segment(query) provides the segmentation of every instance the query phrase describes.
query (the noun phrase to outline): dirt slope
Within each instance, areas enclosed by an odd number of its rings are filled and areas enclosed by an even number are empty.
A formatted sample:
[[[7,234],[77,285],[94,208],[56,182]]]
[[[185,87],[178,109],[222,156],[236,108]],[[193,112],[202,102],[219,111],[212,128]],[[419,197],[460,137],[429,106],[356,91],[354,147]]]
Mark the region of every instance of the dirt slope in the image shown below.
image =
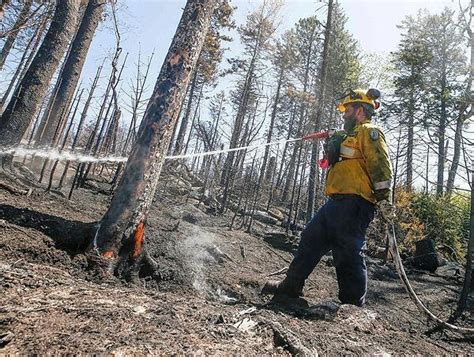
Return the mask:
[[[260,287],[269,274],[286,267],[292,256],[290,252],[274,248],[261,235],[276,228],[256,225],[260,235],[252,236],[240,231],[228,231],[229,217],[209,216],[196,207],[196,201],[161,197],[153,209],[147,232],[149,247],[160,264],[163,281],[144,279],[141,286],[130,286],[115,280],[101,282],[88,275],[84,255],[71,256],[56,248],[53,240],[38,229],[17,226],[8,216],[0,220],[0,340],[3,345],[2,353],[29,352],[41,353],[52,352],[104,352],[118,354],[214,354],[273,355],[304,354],[312,355],[357,354],[383,355],[396,353],[413,354],[473,354],[474,350],[470,342],[448,332],[425,334],[429,329],[425,318],[418,313],[393,271],[376,260],[369,259],[369,293],[367,306],[362,309],[345,305],[338,307],[335,275],[331,257],[325,257],[312,275],[305,289],[306,298],[312,308],[274,304],[259,295]],[[12,195],[0,190],[0,207],[28,208],[33,211],[72,221],[92,222],[99,219],[106,208],[108,197],[84,190],[76,193],[74,202],[51,194],[34,194],[29,197]],[[459,272],[447,265],[436,274],[409,273],[416,290],[432,310],[446,316],[454,306],[460,286]],[[470,316],[461,322],[467,326],[473,322]]]

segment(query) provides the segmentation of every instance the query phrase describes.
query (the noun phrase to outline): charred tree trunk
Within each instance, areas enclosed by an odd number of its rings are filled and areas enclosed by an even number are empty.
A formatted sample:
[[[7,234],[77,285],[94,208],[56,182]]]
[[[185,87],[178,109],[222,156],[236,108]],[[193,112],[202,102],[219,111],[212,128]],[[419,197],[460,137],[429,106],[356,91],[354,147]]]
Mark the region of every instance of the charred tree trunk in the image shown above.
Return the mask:
[[[400,158],[400,147],[402,136],[402,131],[400,128],[397,144],[396,154],[395,159],[395,163],[393,173],[392,194],[392,201],[395,205],[394,194],[395,196],[395,191],[398,179],[399,162]],[[388,245],[387,248],[388,250]]]
[[[231,136],[230,144],[229,148],[236,148],[239,140],[247,111],[251,88],[254,80],[256,62],[260,49],[260,33],[261,29],[259,27],[257,37],[248,69],[243,86],[235,121]],[[229,152],[225,160],[223,171],[221,177],[221,185],[224,185],[224,190],[227,191],[230,185],[231,173],[234,164],[235,152]]]
[[[3,66],[17,36],[21,28],[21,25],[25,22],[27,18],[32,5],[33,0],[24,0],[22,10],[21,10],[12,30],[9,33],[6,39],[3,47],[0,53],[0,70],[2,70]]]
[[[82,89],[77,100],[75,108],[70,121],[63,139],[63,141],[60,148],[60,152],[63,151],[67,144],[67,143],[74,121],[80,102],[84,89]],[[54,176],[59,160],[56,160],[54,163],[50,173],[50,177],[48,182],[47,191],[50,191],[52,187],[53,179],[54,181]]]
[[[470,292],[474,290],[474,276],[473,272],[474,260],[474,160],[471,164],[472,175],[471,186],[471,197],[470,220],[470,232],[466,256],[466,264],[464,281],[462,290],[459,299],[457,307],[450,318],[448,322],[453,322],[460,317],[465,309],[467,304],[467,300]]]
[[[267,143],[270,143],[272,139],[275,120],[278,108],[278,104],[280,100],[280,92],[284,74],[284,68],[283,65],[280,71],[277,86],[276,92],[272,109],[271,117],[267,135]],[[258,183],[258,190],[262,184],[265,175],[267,164],[270,148],[269,144],[265,148],[264,156]]]
[[[114,272],[131,280],[137,279],[141,261],[147,257],[143,246],[146,220],[155,192],[166,152],[168,148],[171,134],[191,75],[202,47],[209,25],[211,16],[216,5],[216,0],[188,0],[181,19],[159,76],[139,130],[138,138],[130,155],[122,178],[111,201],[109,208],[102,220],[93,243],[89,249],[91,258],[110,273]]]
[[[79,12],[79,1],[58,1],[52,22],[43,42],[28,70],[2,116],[0,124],[0,145],[10,147],[19,144],[29,125],[33,119],[46,93],[49,84],[66,50],[68,43],[72,37],[74,32],[76,20]]]
[[[428,194],[429,190],[429,165],[430,151],[430,147],[428,144],[427,146],[426,164],[425,169],[425,182],[426,192],[424,193]]]
[[[461,150],[463,125],[466,119],[474,114],[474,110],[472,107],[473,100],[472,87],[472,83],[474,72],[474,38],[472,30],[469,26],[465,26],[470,38],[470,49],[471,53],[470,66],[470,70],[465,93],[465,100],[461,103],[458,118],[457,118],[454,142],[454,152],[451,166],[448,175],[446,191],[449,195],[454,187],[454,183],[459,163]],[[471,105],[470,113],[465,113]],[[471,0],[471,8],[474,7],[474,2]]]
[[[113,113],[108,125],[105,136],[104,141],[100,150],[99,151],[104,153],[105,155],[115,152],[116,147],[116,137],[121,116],[121,109],[116,109]]]
[[[322,58],[322,62],[319,75],[320,82],[317,94],[318,103],[314,123],[314,131],[319,131],[321,124],[321,118],[325,101],[326,87],[326,81],[328,68],[329,50],[330,41],[331,37],[332,25],[333,0],[329,0],[328,5],[328,11],[324,39]],[[310,167],[308,196],[306,220],[309,221],[313,215],[315,206],[316,189],[315,184],[318,173],[318,166],[317,164],[319,152],[318,147],[319,143],[315,140],[312,145],[312,151]]]
[[[290,161],[288,167],[287,175],[286,176],[285,183],[281,197],[281,202],[287,202],[290,194],[290,190],[293,183],[294,177],[296,174],[297,169],[296,165],[296,161],[298,156],[298,153],[301,149],[301,142],[295,142],[294,145],[293,150]],[[298,134],[300,135],[302,132],[303,123],[300,121],[298,128]]]
[[[414,106],[413,91],[410,95],[410,99],[408,111],[408,129],[407,146],[406,161],[407,159],[406,168],[406,189],[409,193],[412,189],[413,177],[413,161],[414,139],[414,110],[415,110]]]
[[[35,39],[34,45],[27,58],[26,63],[21,71],[13,90],[13,93],[18,90],[20,84],[25,77],[26,73],[28,70],[37,53],[37,51],[40,46],[42,42],[44,33],[49,22],[49,18],[45,18],[42,22],[39,29]],[[8,97],[7,95],[4,100],[3,105],[6,101]]]
[[[278,160],[278,156],[279,152],[277,148],[277,156],[275,157],[271,157],[269,164],[268,173],[269,179],[265,178],[270,182],[270,185],[268,199],[266,206],[266,211],[268,212],[273,201],[273,199],[275,188],[274,189],[275,182],[276,172]]]
[[[454,141],[454,152],[451,165],[449,170],[447,183],[446,186],[446,193],[451,194],[454,188],[454,185],[461,154],[462,133],[462,129],[464,122],[464,109],[462,109],[457,119],[456,124],[455,134]]]
[[[25,71],[28,67],[31,60],[34,55],[35,54],[43,34],[46,23],[45,19],[36,29],[36,31],[29,41],[23,53],[18,66],[15,71],[14,75],[11,79],[6,91],[3,95],[0,102],[0,112],[5,104],[6,103],[11,92],[15,87],[18,79],[20,82]]]
[[[443,94],[441,97],[440,110],[440,114],[439,123],[437,128],[438,150],[437,176],[437,180],[436,195],[441,196],[444,191],[444,175],[446,155],[447,150],[445,148],[445,139],[448,116],[446,104],[446,99],[444,95],[446,88],[447,82],[446,75],[446,64],[443,60],[443,66],[441,76],[441,85],[440,90]]]
[[[63,133],[64,128],[67,122],[68,117],[70,116],[71,112],[73,109],[74,103],[76,100],[79,93],[79,90],[78,90],[72,102],[68,102],[66,107],[63,108],[63,112],[61,114],[61,119],[56,128],[53,139],[57,142],[59,141]],[[50,161],[49,158],[46,158],[43,163],[43,164],[38,182],[41,183],[44,177],[44,175],[47,169],[50,165]]]
[[[61,75],[61,80],[58,79],[59,88],[57,97],[52,104],[51,111],[48,119],[45,123],[41,135],[37,141],[37,145],[41,146],[53,144],[57,144],[52,142],[55,130],[60,119],[60,114],[70,101],[76,88],[93,37],[102,15],[106,0],[89,0],[79,27],[68,55],[65,61],[64,69]]]
[[[138,118],[138,111],[140,104],[142,101],[142,96],[144,91],[153,57],[155,56],[153,52],[149,58],[145,72],[145,74],[141,78],[140,63],[138,64],[136,84],[134,100],[132,111],[132,117],[126,139],[123,147],[122,154],[125,155],[128,151],[129,145],[134,143],[136,138],[136,129]]]
[[[296,165],[295,175],[294,179],[292,183],[292,191],[291,195],[290,206],[288,216],[288,224],[286,227],[286,233],[288,236],[291,225],[291,221],[294,208],[294,205],[296,186],[299,174],[299,170],[301,166],[301,159],[303,151],[303,149],[302,145],[298,145],[298,157]]]
[[[200,117],[200,105],[203,91],[203,87],[204,85],[202,84],[198,97],[197,103],[194,112],[190,127],[188,136],[185,147],[184,148],[184,154],[187,154],[189,146],[195,126],[196,119],[197,119],[199,123]]]
[[[306,172],[306,166],[307,160],[303,159],[300,177],[299,179],[299,183],[297,188],[297,192],[294,216],[293,222],[295,225],[297,224],[299,219],[301,195],[302,188],[304,184],[304,180]],[[308,156],[307,155],[307,150],[308,149],[304,148],[304,157]]]
[[[194,93],[197,86],[198,71],[196,70],[193,77],[191,84],[185,113],[181,121],[180,128],[176,139],[174,151],[174,155],[179,155],[182,153],[184,142],[184,140],[188,126],[189,118],[191,113],[193,100],[194,98]]]
[[[283,174],[283,170],[285,162],[286,156],[288,150],[289,144],[290,143],[286,142],[283,150],[280,167],[278,171],[278,177],[276,181],[276,186],[277,188],[281,187],[282,181],[284,176]],[[294,122],[294,119],[296,115],[296,105],[293,105],[293,108],[291,116],[290,121],[289,127],[287,135],[286,140],[290,139],[292,134]]]
[[[100,109],[99,114],[92,133],[86,145],[85,151],[94,155],[97,155],[105,128],[105,124],[110,111],[115,101],[114,97],[116,92],[115,88],[120,81],[123,70],[128,57],[128,53],[126,54],[120,70],[117,77],[117,65],[121,52],[121,48],[117,47],[115,55],[112,64],[112,70],[105,96]],[[80,165],[80,173],[77,182],[77,186],[83,186],[93,165],[92,163]],[[110,91],[112,91],[112,96],[110,100],[109,105],[106,105]],[[102,122],[102,119],[102,115],[106,107],[107,106],[107,109]],[[100,131],[98,131],[101,121],[102,125]]]
[[[103,66],[101,65],[98,69],[92,85],[87,99],[83,109],[81,115],[77,128],[75,136],[71,147],[71,151],[74,151],[78,143],[81,133],[83,125],[87,116],[88,110],[94,93],[97,86],[97,83],[101,73]],[[70,165],[70,161],[67,161],[62,175],[58,185],[58,189],[61,189],[63,185],[65,179]]]

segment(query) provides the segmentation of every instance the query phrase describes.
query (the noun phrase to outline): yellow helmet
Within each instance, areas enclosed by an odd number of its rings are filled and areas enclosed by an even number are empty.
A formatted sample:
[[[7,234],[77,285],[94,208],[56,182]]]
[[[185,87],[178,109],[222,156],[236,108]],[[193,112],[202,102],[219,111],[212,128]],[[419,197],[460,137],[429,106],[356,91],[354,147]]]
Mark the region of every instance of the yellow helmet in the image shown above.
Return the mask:
[[[343,99],[343,101],[338,105],[338,109],[341,113],[345,112],[347,104],[354,103],[361,103],[371,106],[367,109],[371,109],[373,113],[373,111],[379,108],[380,104],[377,100],[380,96],[380,91],[376,89],[372,88],[366,91],[360,89],[352,90],[348,90],[345,95],[338,99]]]

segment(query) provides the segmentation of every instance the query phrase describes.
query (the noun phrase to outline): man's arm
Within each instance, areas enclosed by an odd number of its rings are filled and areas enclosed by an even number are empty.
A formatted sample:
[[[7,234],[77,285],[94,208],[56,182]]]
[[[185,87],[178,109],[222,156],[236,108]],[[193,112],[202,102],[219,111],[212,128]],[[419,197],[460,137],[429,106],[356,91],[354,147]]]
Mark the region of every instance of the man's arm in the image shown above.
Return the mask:
[[[385,200],[390,202],[391,198],[392,174],[391,163],[389,158],[388,147],[386,143],[385,137],[381,130],[376,127],[371,126],[367,127],[363,127],[359,134],[359,143],[362,154],[366,163],[367,172],[372,183],[377,202]]]

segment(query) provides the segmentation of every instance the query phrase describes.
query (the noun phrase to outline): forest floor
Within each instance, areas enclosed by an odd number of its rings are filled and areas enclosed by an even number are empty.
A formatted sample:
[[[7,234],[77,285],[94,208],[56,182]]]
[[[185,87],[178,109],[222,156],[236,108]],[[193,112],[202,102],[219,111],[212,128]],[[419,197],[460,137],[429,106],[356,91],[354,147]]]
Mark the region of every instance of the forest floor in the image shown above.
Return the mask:
[[[336,278],[331,256],[326,256],[312,274],[305,288],[305,298],[310,307],[304,308],[301,302],[291,305],[274,303],[258,293],[270,274],[288,266],[294,246],[265,239],[265,232],[282,230],[277,227],[256,223],[253,236],[238,230],[228,231],[231,215],[217,216],[206,214],[195,199],[160,194],[151,211],[146,234],[149,249],[160,265],[161,281],[143,278],[139,287],[116,280],[100,281],[88,275],[84,254],[72,255],[55,247],[54,241],[47,234],[47,225],[73,221],[92,222],[99,220],[106,209],[110,196],[80,188],[69,201],[58,195],[35,190],[31,195],[14,195],[0,189],[0,322],[0,354],[21,353],[105,353],[117,355],[140,354],[181,354],[204,355],[222,354],[265,355],[405,354],[414,355],[474,354],[473,342],[448,331],[428,333],[433,326],[418,311],[407,295],[393,268],[374,258],[368,258],[369,282],[367,305],[363,308],[338,304]],[[409,277],[421,298],[431,310],[446,318],[454,308],[461,288],[463,274],[456,265],[448,264],[431,273],[409,270]],[[26,214],[31,218],[37,216],[42,223],[33,228],[33,224],[16,225],[19,216]],[[473,314],[466,313],[458,323],[473,327]]]

